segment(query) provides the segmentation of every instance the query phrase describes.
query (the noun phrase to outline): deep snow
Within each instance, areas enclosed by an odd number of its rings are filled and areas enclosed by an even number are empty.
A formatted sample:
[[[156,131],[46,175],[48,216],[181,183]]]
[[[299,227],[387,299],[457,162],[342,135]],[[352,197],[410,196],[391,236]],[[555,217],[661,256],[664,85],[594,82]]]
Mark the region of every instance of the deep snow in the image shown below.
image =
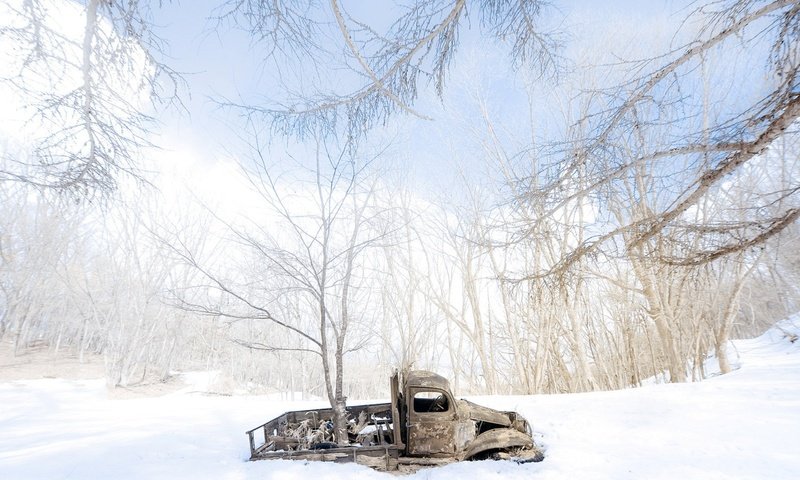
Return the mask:
[[[478,397],[473,400],[496,408],[520,410],[533,424],[539,441],[546,449],[546,458],[542,463],[521,465],[508,462],[467,462],[421,471],[408,479],[593,479],[800,479],[800,455],[796,450],[800,440],[800,339],[792,343],[789,334],[800,335],[800,317],[795,316],[756,339],[733,342],[733,353],[739,370],[694,384],[656,385],[621,391],[568,395]],[[278,461],[247,462],[248,446],[244,431],[286,410],[324,406],[318,402],[283,402],[260,396],[219,397],[194,393],[190,389],[159,397],[136,399],[110,399],[102,380],[39,379],[0,383],[0,479],[184,479],[305,479],[364,478],[389,480],[396,477],[356,465]]]

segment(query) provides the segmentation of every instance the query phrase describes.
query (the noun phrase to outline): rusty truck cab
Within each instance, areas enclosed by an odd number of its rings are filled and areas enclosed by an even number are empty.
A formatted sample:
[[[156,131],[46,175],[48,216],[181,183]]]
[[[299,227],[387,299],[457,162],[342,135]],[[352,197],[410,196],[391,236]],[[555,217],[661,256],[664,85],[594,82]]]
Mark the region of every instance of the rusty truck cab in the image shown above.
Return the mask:
[[[442,376],[426,371],[413,371],[408,373],[403,385],[401,398],[398,402],[403,410],[400,416],[406,419],[402,434],[408,456],[453,456],[456,452],[456,432],[458,421],[457,404],[450,390],[449,382]]]

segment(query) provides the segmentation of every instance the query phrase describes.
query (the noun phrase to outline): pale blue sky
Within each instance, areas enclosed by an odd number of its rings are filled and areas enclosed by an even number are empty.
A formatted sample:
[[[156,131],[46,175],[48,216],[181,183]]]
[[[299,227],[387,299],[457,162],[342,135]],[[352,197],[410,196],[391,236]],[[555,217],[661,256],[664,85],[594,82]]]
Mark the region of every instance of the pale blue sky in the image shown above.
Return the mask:
[[[169,4],[157,12],[158,33],[167,41],[170,66],[186,74],[190,97],[184,97],[189,113],[169,112],[161,117],[163,132],[161,142],[168,149],[190,151],[202,165],[214,161],[235,145],[235,131],[242,123],[234,112],[220,110],[213,99],[227,98],[274,97],[279,94],[273,73],[262,62],[261,45],[254,44],[246,33],[224,26],[218,31],[210,18],[220,0],[194,0]],[[520,81],[508,67],[507,57],[476,37],[474,31],[462,34],[460,52],[455,62],[444,106],[428,92],[421,93],[417,109],[434,118],[433,122],[399,116],[387,132],[376,134],[382,138],[393,138],[395,143],[392,151],[400,163],[399,169],[408,171],[412,182],[425,189],[440,190],[456,179],[454,172],[459,166],[471,171],[484,167],[471,164],[470,139],[456,137],[453,132],[463,132],[464,126],[476,121],[476,108],[468,93],[476,89],[487,98],[491,113],[503,122],[508,136],[514,137],[516,127],[528,134],[528,110]],[[567,57],[579,55],[588,48],[605,48],[601,42],[607,42],[609,50],[626,50],[626,39],[637,39],[636,46],[646,51],[647,36],[662,44],[667,42],[688,10],[685,1],[633,1],[602,2],[586,0],[559,1],[542,15],[542,23],[546,29],[561,28],[565,33]],[[386,24],[389,19],[382,2],[344,1],[344,6],[356,17],[370,23]],[[547,111],[538,117],[538,129],[546,129],[550,121],[546,116],[558,114]],[[600,45],[592,44],[601,36]]]

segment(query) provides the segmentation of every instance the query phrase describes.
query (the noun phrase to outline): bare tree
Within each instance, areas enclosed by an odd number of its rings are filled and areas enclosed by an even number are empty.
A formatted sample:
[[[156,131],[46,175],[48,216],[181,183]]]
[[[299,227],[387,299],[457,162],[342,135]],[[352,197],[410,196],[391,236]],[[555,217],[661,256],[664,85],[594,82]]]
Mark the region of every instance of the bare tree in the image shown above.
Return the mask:
[[[441,350],[441,329],[435,311],[428,300],[428,284],[425,280],[431,273],[431,253],[430,236],[424,219],[430,217],[430,212],[420,211],[420,206],[416,203],[419,199],[406,186],[385,193],[380,201],[389,207],[386,212],[391,234],[381,249],[383,254],[379,267],[386,278],[380,282],[383,325],[378,333],[384,346],[381,350],[381,364],[387,364],[402,371],[424,367],[434,362]]]
[[[55,195],[31,195],[30,185],[14,184],[0,190],[6,216],[0,227],[0,338],[11,338],[16,354],[35,344],[46,344],[53,353],[76,353],[82,362],[90,354],[103,354],[107,369],[107,378],[110,386],[123,386],[154,379],[164,380],[169,376],[181,339],[180,324],[185,312],[172,309],[162,301],[174,263],[157,249],[144,230],[146,223],[142,217],[150,213],[140,195],[137,212],[123,209],[108,210],[103,217],[91,204],[69,202]]]
[[[686,216],[704,198],[713,194],[727,177],[749,164],[762,161],[776,141],[789,132],[800,115],[798,36],[800,5],[797,1],[730,0],[709,2],[700,6],[687,21],[688,25],[701,25],[695,38],[667,53],[632,65],[635,76],[623,84],[593,95],[600,103],[577,122],[586,133],[570,143],[563,156],[550,171],[538,174],[538,188],[526,193],[549,198],[548,215],[556,214],[569,202],[583,196],[604,197],[644,165],[655,174],[662,197],[649,211],[621,223],[613,223],[582,243],[553,268],[553,272],[562,272],[588,256],[605,253],[621,244],[627,249],[638,248],[666,231],[689,238],[697,237],[702,248],[664,259],[670,263],[688,265],[701,264],[760,245],[792,224],[800,217],[797,193],[800,188],[796,181],[759,199],[744,223],[705,218],[704,222],[715,222],[713,229],[691,222]],[[748,49],[766,54],[757,58],[749,57],[748,66],[760,61],[765,66],[763,73],[772,79],[764,92],[738,92],[742,100],[732,108],[722,108],[726,103],[703,98],[703,63],[713,54],[736,55]],[[632,156],[628,150],[632,136],[645,139]],[[557,193],[581,184],[580,189],[567,195]],[[783,207],[777,210],[764,207],[778,203]]]
[[[328,142],[318,139],[311,161],[313,166],[306,170],[299,166],[301,179],[291,182],[278,172],[255,134],[253,138],[254,167],[246,172],[246,178],[269,214],[266,218],[250,219],[244,226],[225,221],[233,246],[239,249],[246,266],[233,272],[207,266],[177,240],[172,247],[205,278],[205,284],[189,288],[202,293],[205,298],[183,301],[183,307],[194,312],[224,318],[233,323],[256,321],[263,323],[257,336],[233,336],[234,342],[253,350],[312,354],[319,359],[324,377],[324,391],[333,410],[336,442],[347,443],[346,399],[343,388],[345,355],[359,349],[366,337],[358,330],[367,300],[368,286],[364,285],[365,254],[384,234],[375,228],[374,181],[370,177],[371,160],[362,162],[343,151],[332,151]],[[274,334],[276,330],[290,334],[295,340],[289,343]],[[294,305],[290,308],[278,308],[279,304]]]
[[[287,88],[286,98],[273,100],[274,104],[260,105],[249,103],[225,102],[245,109],[251,115],[266,119],[275,132],[306,138],[320,131],[333,132],[342,127],[350,140],[357,139],[376,126],[385,124],[394,114],[402,113],[425,119],[430,118],[414,108],[423,82],[431,83],[437,96],[442,97],[450,67],[456,57],[460,38],[472,12],[478,17],[482,33],[491,39],[508,40],[511,59],[519,65],[531,66],[547,71],[554,67],[555,41],[538,27],[538,17],[546,2],[538,0],[483,1],[475,3],[473,12],[465,0],[413,0],[399,7],[396,17],[385,32],[351,15],[340,0],[269,3],[250,0],[228,0],[219,13],[219,21],[228,21],[247,29],[266,49],[267,60],[273,60],[286,85],[296,85],[291,73],[299,69],[306,82],[315,76],[319,81],[308,91],[296,91],[294,87]],[[345,80],[343,90],[331,90],[328,72],[336,69]],[[302,70],[299,59],[312,64],[310,69]]]
[[[120,175],[143,180],[138,161],[143,149],[151,145],[149,135],[153,119],[147,112],[154,104],[174,100],[180,77],[160,61],[161,41],[153,34],[150,3],[137,0],[121,2],[88,0],[82,10],[77,3],[36,0],[14,1],[4,6],[4,20],[0,26],[0,38],[12,42],[15,57],[9,58],[2,81],[11,86],[34,113],[27,121],[36,128],[31,147],[4,152],[0,169],[0,181],[20,181],[43,188],[84,196],[106,194],[116,188]],[[83,21],[82,31],[72,31],[67,27],[75,21]]]

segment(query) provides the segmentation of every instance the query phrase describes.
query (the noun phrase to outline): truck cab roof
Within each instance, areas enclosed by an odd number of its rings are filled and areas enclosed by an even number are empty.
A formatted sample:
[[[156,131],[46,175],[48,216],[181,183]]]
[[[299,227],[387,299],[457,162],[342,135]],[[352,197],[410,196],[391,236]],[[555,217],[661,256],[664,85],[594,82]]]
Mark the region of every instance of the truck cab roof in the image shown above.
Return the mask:
[[[450,392],[450,385],[447,379],[433,372],[421,370],[415,370],[410,372],[406,375],[405,382],[409,386],[440,389],[445,391]]]

